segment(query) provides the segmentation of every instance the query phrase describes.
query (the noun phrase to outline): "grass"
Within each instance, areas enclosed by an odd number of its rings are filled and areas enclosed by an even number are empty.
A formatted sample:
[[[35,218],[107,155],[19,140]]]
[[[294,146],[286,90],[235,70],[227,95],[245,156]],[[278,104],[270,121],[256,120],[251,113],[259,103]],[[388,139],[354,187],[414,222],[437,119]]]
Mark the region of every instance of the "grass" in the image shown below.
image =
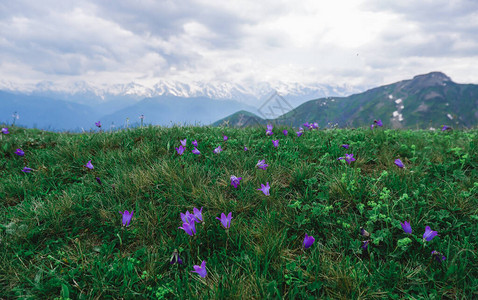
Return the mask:
[[[299,139],[290,127],[288,137],[282,134],[283,127],[275,127],[273,137],[265,136],[265,128],[238,129],[203,127],[148,127],[116,132],[70,134],[11,127],[9,135],[2,135],[0,142],[0,299],[19,299],[196,299],[222,298],[233,299],[372,299],[376,298],[395,299],[470,299],[478,297],[478,131],[413,131],[356,129],[307,131]],[[197,235],[191,237],[178,227],[182,226],[180,213],[203,207],[204,224],[197,224]],[[231,227],[227,233],[216,217],[232,211]],[[120,210],[135,211],[129,227],[122,227]],[[191,270],[203,260],[207,262],[207,276],[203,279]],[[431,241],[423,242],[424,226],[429,226],[440,234]],[[309,249],[301,249],[305,233],[315,237],[315,243]],[[185,264],[169,264],[169,257],[176,248]],[[185,137],[188,143],[184,155],[179,156],[175,149]],[[357,160],[349,164],[336,158],[352,152]],[[405,234],[399,224],[409,220],[413,230],[412,235]],[[447,256],[442,263],[430,256],[433,249]],[[231,174],[243,178],[236,190],[230,183]],[[271,185],[270,196],[265,196],[258,188],[267,182]],[[266,171],[254,167],[259,159],[265,159],[269,166]],[[197,156],[191,153],[196,138],[201,155]],[[401,170],[393,162],[399,157],[407,167]],[[360,235],[361,226],[371,233],[370,239]],[[217,155],[212,152],[219,144],[225,150]],[[24,158],[14,154],[18,147],[25,151]],[[273,148],[271,139],[279,139],[279,148]],[[28,174],[21,172],[25,165],[34,171]],[[367,250],[360,247],[366,239],[370,240]],[[94,170],[83,167],[90,159]],[[349,151],[339,146],[345,143],[350,145]],[[223,133],[230,138],[223,142]],[[101,177],[101,186],[94,178]]]

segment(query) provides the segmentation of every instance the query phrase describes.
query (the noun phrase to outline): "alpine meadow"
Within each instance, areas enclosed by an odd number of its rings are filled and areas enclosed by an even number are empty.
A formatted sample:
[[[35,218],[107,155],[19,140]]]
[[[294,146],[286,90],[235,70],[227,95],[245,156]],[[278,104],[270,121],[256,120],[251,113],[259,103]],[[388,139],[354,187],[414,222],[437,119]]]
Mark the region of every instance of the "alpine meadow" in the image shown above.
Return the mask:
[[[3,124],[0,136],[0,299],[473,299],[478,297],[478,129],[454,130],[446,126],[439,130],[416,130],[390,129],[379,120],[371,126],[352,129],[321,129],[307,122],[299,130],[276,124],[248,128],[175,126],[171,127],[145,126],[115,131],[104,131],[98,121],[97,130],[81,133],[57,133]]]

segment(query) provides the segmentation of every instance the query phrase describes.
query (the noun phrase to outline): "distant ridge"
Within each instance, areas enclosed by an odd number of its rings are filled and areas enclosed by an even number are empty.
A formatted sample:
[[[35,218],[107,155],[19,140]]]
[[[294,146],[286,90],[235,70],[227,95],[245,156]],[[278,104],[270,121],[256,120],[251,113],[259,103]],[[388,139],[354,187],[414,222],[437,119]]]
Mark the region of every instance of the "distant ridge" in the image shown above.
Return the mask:
[[[237,112],[214,123],[217,127],[227,122],[229,126],[239,127],[248,126],[248,124],[265,124],[270,123],[300,126],[305,122],[318,122],[319,126],[323,128],[335,123],[340,127],[353,127],[368,126],[376,119],[381,119],[385,125],[391,128],[401,128],[422,129],[437,128],[444,124],[459,128],[469,128],[478,125],[478,85],[472,84],[459,84],[452,81],[450,77],[441,72],[433,72],[426,74],[418,75],[410,79],[379,87],[346,97],[332,97],[316,99],[306,102],[289,112],[272,119],[267,120],[256,116],[248,122],[243,121],[249,116],[244,112]],[[237,122],[242,114],[241,123]]]

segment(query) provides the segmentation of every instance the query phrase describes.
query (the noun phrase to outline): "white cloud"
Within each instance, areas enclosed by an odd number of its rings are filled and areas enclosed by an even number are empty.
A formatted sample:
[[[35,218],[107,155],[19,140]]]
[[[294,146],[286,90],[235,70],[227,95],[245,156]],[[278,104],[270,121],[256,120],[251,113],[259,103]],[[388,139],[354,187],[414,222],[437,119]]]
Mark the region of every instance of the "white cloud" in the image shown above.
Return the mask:
[[[3,82],[13,82],[18,86],[44,81],[69,82],[83,80],[100,85],[133,82],[150,85],[162,79],[186,81],[251,81],[318,82],[336,85],[358,85],[370,87],[412,77],[418,74],[441,70],[458,82],[478,82],[478,66],[475,62],[478,55],[478,4],[470,0],[452,1],[411,1],[385,2],[376,0],[350,1],[211,1],[113,1],[42,1],[4,1],[0,6],[0,18],[0,70]]]

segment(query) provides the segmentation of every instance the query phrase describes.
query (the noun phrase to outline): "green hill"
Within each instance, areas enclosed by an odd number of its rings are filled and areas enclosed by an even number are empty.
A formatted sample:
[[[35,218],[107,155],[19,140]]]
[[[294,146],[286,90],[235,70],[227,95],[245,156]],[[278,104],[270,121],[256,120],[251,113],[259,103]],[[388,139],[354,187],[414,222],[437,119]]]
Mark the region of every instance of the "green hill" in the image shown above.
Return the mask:
[[[473,299],[478,296],[478,261],[475,256],[478,245],[478,130],[418,131],[382,129],[326,130],[307,131],[299,138],[290,127],[275,126],[273,136],[265,136],[265,127],[240,129],[207,127],[150,127],[114,132],[72,134],[56,133],[12,127],[9,134],[0,134],[0,299],[7,299],[294,299],[366,299],[384,297],[392,299],[429,298]],[[180,213],[193,212],[194,208],[202,209],[202,223],[195,223],[192,218],[181,221]],[[218,219],[222,213],[232,215],[227,231]],[[203,278],[193,271],[204,261],[208,274]],[[170,264],[171,259],[176,248],[182,264]],[[194,224],[196,232],[192,237],[179,227],[187,228]],[[412,234],[405,233],[401,225],[406,221],[411,224]],[[231,184],[231,175],[242,178],[236,189]],[[423,237],[427,225],[439,235]],[[176,150],[186,138],[185,152],[180,156]],[[125,210],[134,213],[131,220],[122,220]],[[305,234],[316,240],[304,247]],[[259,190],[262,185],[270,185],[269,195]],[[256,166],[263,159],[268,166],[264,171]],[[194,139],[201,155],[192,154]],[[406,167],[401,169],[393,162],[399,158]],[[272,140],[280,140],[277,148],[273,147]],[[281,133],[285,128],[292,132],[286,136]],[[223,152],[214,153],[219,145]],[[93,168],[86,168],[90,160]]]
[[[478,125],[478,85],[454,83],[448,76],[439,72],[433,72],[428,74],[416,76],[412,79],[403,81],[369,90],[363,93],[352,95],[348,97],[323,98],[309,101],[297,107],[293,110],[275,119],[265,121],[261,123],[286,124],[300,127],[305,121],[318,123],[323,128],[335,124],[342,128],[368,126],[376,119],[381,119],[386,127],[393,128],[423,129],[438,128],[442,125],[446,124],[455,128],[471,128]],[[235,122],[237,113],[231,116],[235,118],[226,117],[222,121],[229,121],[230,126],[242,127]]]

